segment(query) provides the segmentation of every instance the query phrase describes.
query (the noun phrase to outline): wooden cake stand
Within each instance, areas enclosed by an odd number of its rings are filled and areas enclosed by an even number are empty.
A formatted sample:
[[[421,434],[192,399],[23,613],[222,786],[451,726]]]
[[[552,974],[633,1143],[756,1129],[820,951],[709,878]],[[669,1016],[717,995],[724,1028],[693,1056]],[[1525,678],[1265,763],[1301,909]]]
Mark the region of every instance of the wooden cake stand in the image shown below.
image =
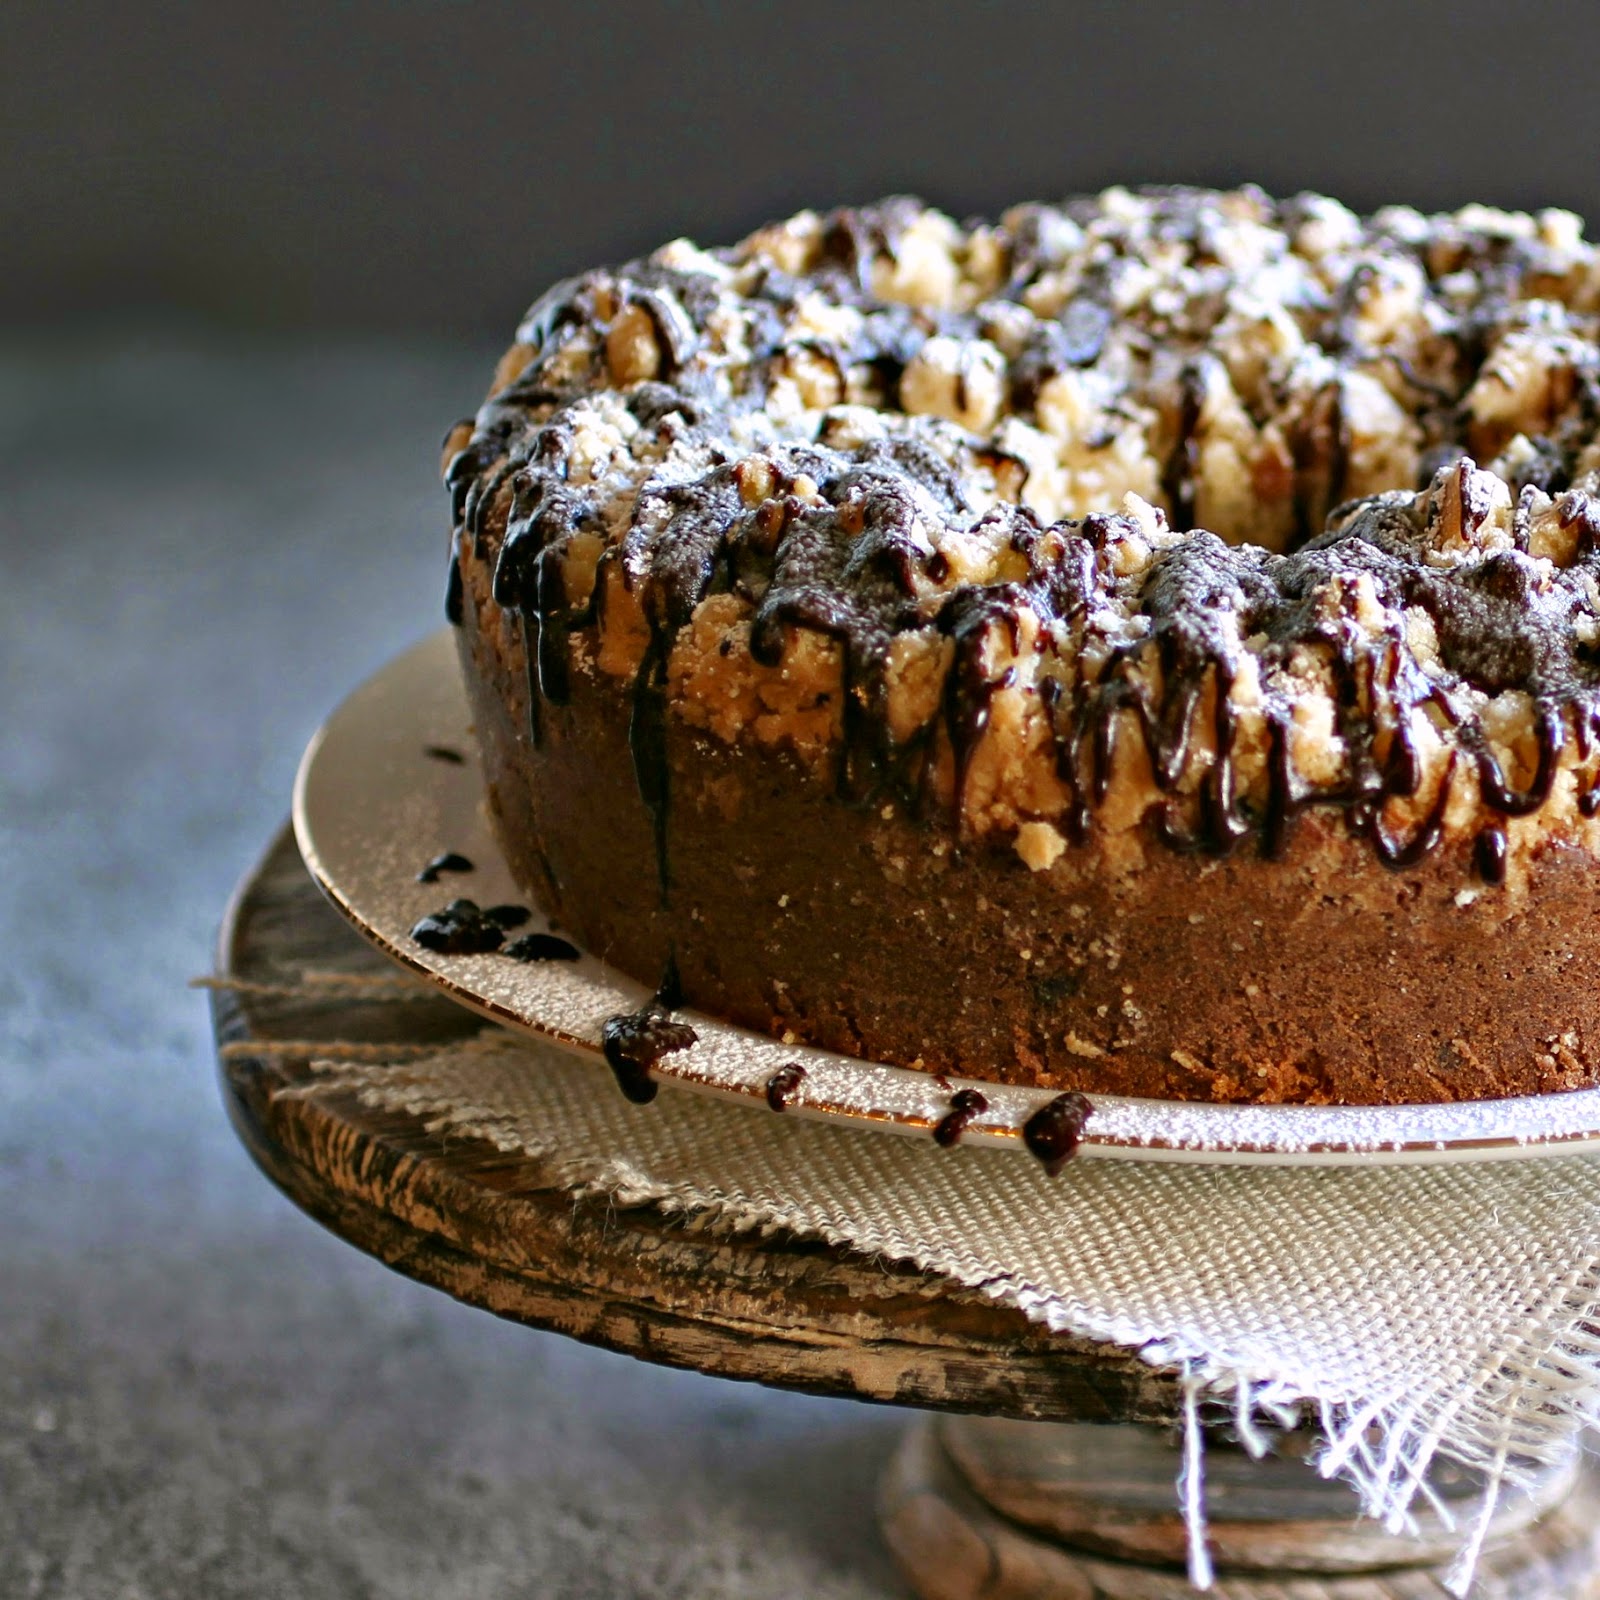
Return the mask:
[[[303,971],[389,976],[396,971],[321,900],[286,829],[239,887],[222,932],[214,1014],[225,1100],[238,1134],[264,1172],[316,1221],[401,1272],[492,1313],[651,1361],[810,1392],[904,1405],[935,1413],[912,1428],[885,1478],[879,1508],[882,1532],[914,1591],[928,1600],[1160,1600],[1193,1594],[1184,1575],[1185,1535],[1176,1505],[1178,1383],[1125,1350],[1045,1332],[1018,1313],[915,1269],[788,1237],[734,1238],[691,1232],[652,1208],[574,1202],[534,1160],[428,1131],[418,1117],[367,1109],[351,1094],[284,1095],[312,1077],[305,1041],[337,1039],[375,1048],[445,1045],[477,1034],[483,1021],[448,999],[423,995],[404,1006],[293,991]],[[1206,1458],[1211,1547],[1225,1600],[1417,1600],[1446,1594],[1442,1575],[1459,1537],[1425,1514],[1420,1537],[1394,1536],[1357,1516],[1352,1492],[1320,1480],[1286,1449],[1260,1463],[1227,1444],[1219,1423]],[[1491,1534],[1473,1594],[1519,1600],[1600,1595],[1600,1486],[1588,1468],[1548,1472],[1534,1495],[1506,1507]],[[1469,1506],[1478,1486],[1446,1472],[1433,1485],[1443,1500]]]

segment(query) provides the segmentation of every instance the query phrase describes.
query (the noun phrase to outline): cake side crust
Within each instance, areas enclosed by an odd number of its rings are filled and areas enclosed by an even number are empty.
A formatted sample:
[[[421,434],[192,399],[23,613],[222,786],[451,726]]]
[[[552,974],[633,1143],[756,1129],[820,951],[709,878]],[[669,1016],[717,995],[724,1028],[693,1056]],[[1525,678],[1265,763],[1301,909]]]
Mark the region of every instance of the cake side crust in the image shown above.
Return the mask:
[[[674,953],[688,1004],[775,1035],[925,1070],[1082,1091],[1235,1102],[1405,1103],[1545,1092],[1600,1083],[1600,877],[1588,852],[1554,842],[1526,863],[1526,895],[1464,894],[1462,850],[1444,850],[1404,873],[1384,869],[1335,816],[1306,816],[1281,862],[1243,853],[1222,861],[1178,854],[1149,838],[1137,872],[1093,844],[1063,852],[1039,871],[993,843],[941,847],[926,824],[892,805],[848,807],[812,772],[783,752],[729,747],[679,722],[668,728],[670,900],[662,903],[652,822],[639,797],[627,733],[629,698],[601,674],[575,677],[570,705],[546,714],[538,747],[530,741],[524,664],[513,633],[467,627],[460,637],[496,828],[514,871],[589,950],[648,983]]]

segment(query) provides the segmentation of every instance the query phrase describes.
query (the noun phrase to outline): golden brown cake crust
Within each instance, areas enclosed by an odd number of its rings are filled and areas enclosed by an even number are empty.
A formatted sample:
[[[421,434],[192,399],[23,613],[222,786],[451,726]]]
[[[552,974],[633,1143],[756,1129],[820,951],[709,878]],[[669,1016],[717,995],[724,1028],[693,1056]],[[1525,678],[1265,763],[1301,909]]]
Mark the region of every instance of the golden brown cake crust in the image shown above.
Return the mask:
[[[1532,1092],[1600,1081],[1592,1038],[1600,811],[1600,260],[1570,217],[1386,212],[1365,221],[1313,196],[1279,204],[1254,191],[1110,193],[961,228],[914,202],[789,220],[723,252],[685,245],[559,286],[530,312],[482,410],[446,447],[454,513],[451,591],[498,824],[513,862],[588,946],[649,981],[673,951],[688,1001],[758,1027],[881,1059],[1068,1088],[1235,1100],[1397,1102]]]

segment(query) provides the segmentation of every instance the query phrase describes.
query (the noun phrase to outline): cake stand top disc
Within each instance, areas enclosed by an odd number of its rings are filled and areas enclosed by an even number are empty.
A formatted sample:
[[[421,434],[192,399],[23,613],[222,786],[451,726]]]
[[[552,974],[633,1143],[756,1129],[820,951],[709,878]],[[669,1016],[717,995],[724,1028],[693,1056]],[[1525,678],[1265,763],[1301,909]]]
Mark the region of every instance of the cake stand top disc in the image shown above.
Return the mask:
[[[419,985],[409,1004],[393,1004],[392,965],[332,910],[307,873],[286,829],[239,885],[221,933],[213,1000],[223,1097],[237,1132],[257,1164],[294,1203],[339,1236],[408,1276],[503,1317],[653,1362],[817,1394],[1044,1421],[1171,1423],[1181,1412],[1177,1380],[1127,1349],[1053,1331],[983,1294],[917,1268],[783,1233],[691,1229],[659,1208],[577,1196],[545,1162],[431,1126],[427,1114],[373,1108],[354,1093],[331,1090],[312,1064],[323,1040],[376,1052],[460,1046],[482,1031],[480,1016]],[[596,1091],[614,1092],[597,1072]]]

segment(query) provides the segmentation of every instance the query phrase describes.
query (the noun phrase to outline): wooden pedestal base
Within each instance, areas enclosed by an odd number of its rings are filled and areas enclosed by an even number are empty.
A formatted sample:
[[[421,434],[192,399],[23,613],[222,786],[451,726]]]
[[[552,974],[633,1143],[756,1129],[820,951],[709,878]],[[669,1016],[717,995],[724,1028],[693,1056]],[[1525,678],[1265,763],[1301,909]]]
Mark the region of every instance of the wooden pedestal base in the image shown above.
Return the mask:
[[[884,1482],[881,1524],[891,1547],[921,1600],[1171,1600],[1187,1595],[1184,1530],[1175,1510],[1177,1381],[1128,1350],[1053,1333],[983,1296],[899,1264],[794,1237],[698,1231],[655,1209],[578,1199],[540,1162],[443,1132],[420,1113],[380,1111],[320,1085],[312,1061],[340,1052],[377,1057],[463,1042],[485,1025],[451,1000],[411,988],[323,902],[285,831],[240,887],[222,934],[215,1008],[224,1097],[242,1140],[266,1173],[297,1203],[332,1230],[401,1271],[495,1314],[661,1363],[820,1393],[968,1413],[918,1425]],[[1357,1519],[1353,1497],[1290,1459],[1257,1463],[1220,1445],[1207,1451],[1207,1497],[1219,1600],[1439,1600],[1456,1539],[1435,1522],[1414,1542]],[[1590,1469],[1553,1473],[1499,1517],[1479,1572],[1478,1600],[1600,1600],[1600,1481]],[[1440,1479],[1439,1496],[1471,1505],[1473,1485]]]
[[[910,1432],[884,1480],[880,1509],[884,1538],[920,1600],[1175,1600],[1195,1594],[1185,1577],[1186,1537],[1173,1492],[1180,1457],[1173,1432],[1156,1427],[1021,1423],[999,1418],[955,1417],[929,1421]],[[1354,1494],[1342,1484],[1324,1482],[1297,1459],[1256,1460],[1219,1444],[1207,1451],[1207,1505],[1218,1600],[1449,1600],[1443,1580],[1459,1539],[1434,1512],[1422,1515],[1420,1537],[1397,1536],[1358,1516]],[[1517,1495],[1496,1516],[1472,1593],[1474,1600],[1588,1600],[1600,1597],[1600,1471],[1576,1466],[1546,1474],[1533,1495]],[[1467,1520],[1479,1490],[1465,1475],[1441,1476],[1435,1490]]]

